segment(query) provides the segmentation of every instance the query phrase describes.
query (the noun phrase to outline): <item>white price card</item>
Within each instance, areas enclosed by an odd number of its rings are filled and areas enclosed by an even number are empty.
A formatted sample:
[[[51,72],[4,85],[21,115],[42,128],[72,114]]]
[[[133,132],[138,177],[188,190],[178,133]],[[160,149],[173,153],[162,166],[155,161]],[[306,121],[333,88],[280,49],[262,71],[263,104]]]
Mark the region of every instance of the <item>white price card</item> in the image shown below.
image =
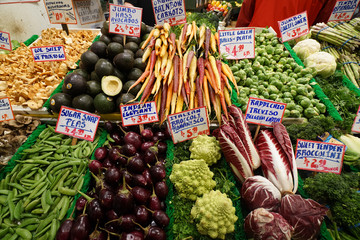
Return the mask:
[[[239,28],[241,29],[219,30],[219,44],[220,54],[224,55],[228,59],[236,59],[255,58],[255,28]]]
[[[354,122],[352,126],[352,132],[355,132],[360,133],[360,106],[359,106],[356,117],[355,118]]]
[[[0,49],[2,49],[11,51],[12,49],[12,47],[10,37],[10,33],[6,32],[0,31]]]
[[[320,172],[327,172],[331,173],[340,174],[341,172],[343,160],[344,155],[346,146],[342,144],[338,144],[322,142],[306,140],[298,139],[297,142],[296,152],[295,150],[297,168],[304,170]]]
[[[328,20],[329,21],[346,21],[351,19],[358,5],[360,0],[337,0],[333,10]]]
[[[246,122],[260,125],[272,127],[272,122],[277,122],[281,123],[285,112],[286,107],[286,103],[277,102],[265,99],[261,99],[252,97],[250,97],[248,103],[246,111]]]
[[[74,0],[75,5],[77,13],[79,17],[81,25],[89,24],[104,21],[105,19],[104,15],[102,11],[100,0]]]
[[[122,121],[122,125],[125,126],[137,125],[155,122],[159,122],[155,101],[150,101],[152,102],[147,102],[143,104],[141,104],[135,103],[137,104],[121,105],[120,108],[121,115]]]
[[[174,143],[182,142],[196,137],[199,135],[206,134],[206,135],[210,134],[208,117],[206,107],[197,108],[170,115],[167,117],[168,121],[169,128],[171,132],[172,138]]]
[[[14,118],[14,116],[12,108],[10,101],[8,97],[4,97],[6,98],[0,98],[0,122],[4,121],[13,120]]]
[[[62,106],[59,115],[55,130],[55,132],[71,136],[76,138],[83,139],[90,141],[94,141],[94,139],[100,119],[100,116],[83,111]]]
[[[109,4],[109,32],[112,33],[125,35],[130,36],[140,37],[141,28],[142,14],[143,9],[141,8],[130,7],[119,5]]]
[[[77,24],[77,21],[73,4],[72,0],[44,0],[45,5],[49,19],[50,23],[53,24]]]
[[[163,25],[164,23],[168,23],[172,26],[178,25],[181,24],[186,23],[185,1],[183,0],[152,0],[153,9],[155,17],[156,23],[158,25]]]
[[[35,47],[31,47],[33,57],[35,62],[58,61],[64,61],[66,60],[65,49],[64,51],[64,46],[60,45],[55,45],[53,46],[47,46]]]
[[[281,34],[282,42],[285,42],[299,37],[305,35],[309,33],[309,29],[308,22],[307,13],[306,11],[291,17],[278,22],[279,27]]]

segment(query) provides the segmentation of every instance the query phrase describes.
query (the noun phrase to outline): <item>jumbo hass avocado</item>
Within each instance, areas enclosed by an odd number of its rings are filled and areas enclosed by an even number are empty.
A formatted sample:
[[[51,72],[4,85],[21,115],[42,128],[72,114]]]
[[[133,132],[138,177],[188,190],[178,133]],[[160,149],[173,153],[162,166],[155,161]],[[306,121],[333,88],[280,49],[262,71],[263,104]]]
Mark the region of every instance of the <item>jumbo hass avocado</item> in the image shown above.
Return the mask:
[[[89,112],[94,112],[94,101],[92,97],[90,95],[86,94],[81,94],[81,95],[74,97],[72,101],[72,106],[77,109],[83,110]]]
[[[55,113],[59,113],[61,108],[61,106],[65,106],[70,107],[72,106],[72,98],[69,94],[63,93],[57,93],[53,95],[50,100],[50,106],[51,110]]]
[[[69,73],[64,79],[63,88],[63,92],[69,94],[74,97],[75,96],[79,95],[86,92],[87,90],[87,82],[85,78],[82,75],[74,73]]]
[[[95,42],[91,45],[90,50],[95,53],[95,54],[99,56],[99,58],[106,58],[107,56],[107,44],[101,41],[97,41]]]
[[[106,59],[99,59],[95,66],[95,71],[97,75],[101,78],[104,76],[108,76],[113,74],[114,70],[114,66]]]
[[[89,50],[85,52],[81,55],[81,62],[83,66],[86,70],[90,72],[94,70],[95,64],[98,62],[99,58],[95,53]]]
[[[115,111],[115,104],[113,98],[108,96],[103,93],[99,93],[94,99],[94,104],[96,111],[102,114],[109,113],[111,113]]]

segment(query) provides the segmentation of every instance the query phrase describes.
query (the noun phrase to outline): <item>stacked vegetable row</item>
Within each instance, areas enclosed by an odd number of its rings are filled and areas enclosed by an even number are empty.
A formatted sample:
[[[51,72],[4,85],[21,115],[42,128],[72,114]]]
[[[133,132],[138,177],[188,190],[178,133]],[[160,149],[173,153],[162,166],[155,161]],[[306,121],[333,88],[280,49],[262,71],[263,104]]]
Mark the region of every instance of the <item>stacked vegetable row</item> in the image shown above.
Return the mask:
[[[6,176],[0,183],[1,190],[1,229],[0,234],[3,239],[14,239],[18,237],[25,239],[54,239],[57,230],[61,222],[64,218],[77,191],[81,189],[84,182],[84,176],[87,166],[87,158],[90,157],[96,146],[98,138],[92,143],[87,141],[80,141],[75,145],[71,145],[72,139],[60,134],[55,133],[53,127],[48,126],[41,133],[32,147],[24,150],[21,159],[16,160],[17,164]]]
[[[302,67],[297,64],[294,59],[289,56],[289,52],[284,49],[284,45],[280,43],[274,34],[270,33],[268,29],[264,29],[261,34],[255,34],[256,45],[255,49],[256,57],[251,60],[245,59],[238,62],[232,61],[231,69],[238,84],[240,93],[238,96],[238,103],[241,104],[241,110],[245,112],[249,97],[255,97],[272,100],[279,102],[288,103],[283,117],[297,118],[302,117],[310,118],[324,114],[326,110],[325,105],[315,98],[315,93],[310,84],[310,80],[312,79],[314,72],[312,69]]]
[[[232,90],[229,81],[236,85],[235,80],[228,66],[215,58],[218,53],[217,45],[216,43],[218,34],[213,34],[210,29],[203,25],[198,27],[194,21],[190,24],[185,23],[182,27],[180,35],[176,36],[175,32],[170,32],[170,25],[156,26],[150,33],[147,39],[141,47],[145,51],[143,57],[143,62],[149,59],[145,70],[143,74],[130,89],[143,82],[142,88],[140,90],[134,101],[142,94],[140,102],[144,102],[153,99],[157,102],[157,109],[160,109],[160,117],[162,123],[165,120],[168,114],[183,111],[183,109],[192,109],[197,107],[206,106],[210,114],[213,105],[218,121],[221,121],[221,110],[227,111],[226,106],[231,104],[230,93]]]

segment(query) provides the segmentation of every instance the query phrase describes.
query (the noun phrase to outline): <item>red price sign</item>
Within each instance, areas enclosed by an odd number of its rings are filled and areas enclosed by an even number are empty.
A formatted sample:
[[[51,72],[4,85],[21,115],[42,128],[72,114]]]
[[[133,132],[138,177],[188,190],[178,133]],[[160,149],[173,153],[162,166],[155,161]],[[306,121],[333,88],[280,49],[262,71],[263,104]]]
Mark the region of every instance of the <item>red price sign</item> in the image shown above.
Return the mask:
[[[308,34],[309,30],[308,23],[307,13],[306,11],[291,17],[278,22],[279,27],[281,34],[282,42],[285,42],[299,37]]]
[[[4,121],[13,120],[14,118],[14,116],[12,108],[10,101],[8,97],[4,98],[0,98],[0,122]]]
[[[141,24],[142,18],[142,8],[127,7],[120,5],[109,4],[110,7],[109,12],[109,32],[119,34],[131,36],[140,37]]]
[[[235,28],[237,29],[225,30],[219,30],[219,37],[220,43],[219,45],[220,53],[226,55],[226,59],[234,59],[255,58],[255,28]]]
[[[143,104],[136,104],[122,105],[121,104],[120,109],[122,120],[122,125],[125,126],[137,125],[155,122],[159,121],[156,107],[156,103],[153,101],[149,102],[147,102]]]
[[[351,19],[359,3],[359,0],[338,0],[335,5],[331,14],[328,20],[329,21],[346,21]]]
[[[346,146],[342,144],[338,144],[323,142],[313,141],[298,139],[297,143],[296,152],[296,158],[297,168],[305,170],[321,172],[329,172],[339,174],[341,173],[342,164]]]

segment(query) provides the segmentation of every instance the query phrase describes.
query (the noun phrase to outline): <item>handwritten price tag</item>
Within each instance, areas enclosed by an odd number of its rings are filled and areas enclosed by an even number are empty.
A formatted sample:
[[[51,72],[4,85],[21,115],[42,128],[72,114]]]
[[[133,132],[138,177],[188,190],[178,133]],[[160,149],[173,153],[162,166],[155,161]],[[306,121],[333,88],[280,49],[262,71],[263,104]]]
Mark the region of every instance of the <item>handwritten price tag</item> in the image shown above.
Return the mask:
[[[243,29],[220,30],[219,33],[220,44],[219,45],[220,53],[225,55],[227,59],[236,59],[255,58],[255,28],[241,28]]]
[[[10,37],[10,33],[6,32],[0,31],[0,49],[8,50],[11,51],[12,49]]]
[[[246,114],[246,122],[266,126],[272,127],[272,123],[275,122],[282,122],[286,107],[286,103],[277,102],[269,100],[250,97],[247,105]]]
[[[338,0],[335,5],[333,10],[328,20],[329,21],[346,21],[351,19],[353,15],[358,4],[359,4],[359,0]]]
[[[55,61],[65,61],[66,59],[65,53],[64,46],[58,45],[54,46],[49,46],[35,47],[31,47],[33,57],[35,62]]]
[[[358,132],[359,134],[360,130],[360,105],[357,112],[357,116],[355,118],[352,128],[352,132]]]
[[[119,34],[131,36],[140,37],[141,24],[142,18],[142,8],[127,7],[120,5],[109,4],[110,7],[109,12],[109,32]]]
[[[59,115],[55,131],[56,132],[74,137],[76,138],[83,139],[90,141],[94,141],[94,139],[100,119],[100,116],[99,116],[79,110],[73,109],[63,106],[62,105]]]
[[[75,0],[74,2],[75,4],[76,10],[80,19],[80,21],[81,25],[93,23],[100,22],[105,20],[104,15],[102,11],[101,5],[99,0]]]
[[[168,1],[160,0],[152,0],[152,2],[155,18],[157,25],[163,25],[164,23],[168,23],[172,26],[173,26],[185,23],[186,21],[185,3],[184,0],[166,0]]]
[[[53,24],[77,24],[77,22],[72,0],[44,0],[50,23]]]
[[[122,120],[122,125],[125,126],[137,125],[155,122],[159,121],[155,101],[151,101],[153,102],[147,102],[143,104],[136,104],[122,105],[121,104],[120,109]]]
[[[306,11],[299,14],[281,21],[278,21],[279,28],[281,32],[282,43],[299,37],[308,34],[309,30],[308,22],[307,17],[307,13]]]
[[[345,145],[341,144],[328,143],[315,141],[306,140],[298,139],[297,143],[296,152],[296,158],[297,168],[305,170],[321,172],[327,172],[339,174],[341,173],[343,159],[345,152]]]
[[[206,107],[202,107],[194,109],[174,114],[168,116],[168,122],[172,137],[174,143],[182,142],[196,137],[199,135],[206,134],[206,135],[210,134],[209,127],[209,122]]]
[[[6,98],[0,98],[0,122],[4,121],[13,120],[14,118],[14,116],[10,101],[8,97],[4,97]]]

